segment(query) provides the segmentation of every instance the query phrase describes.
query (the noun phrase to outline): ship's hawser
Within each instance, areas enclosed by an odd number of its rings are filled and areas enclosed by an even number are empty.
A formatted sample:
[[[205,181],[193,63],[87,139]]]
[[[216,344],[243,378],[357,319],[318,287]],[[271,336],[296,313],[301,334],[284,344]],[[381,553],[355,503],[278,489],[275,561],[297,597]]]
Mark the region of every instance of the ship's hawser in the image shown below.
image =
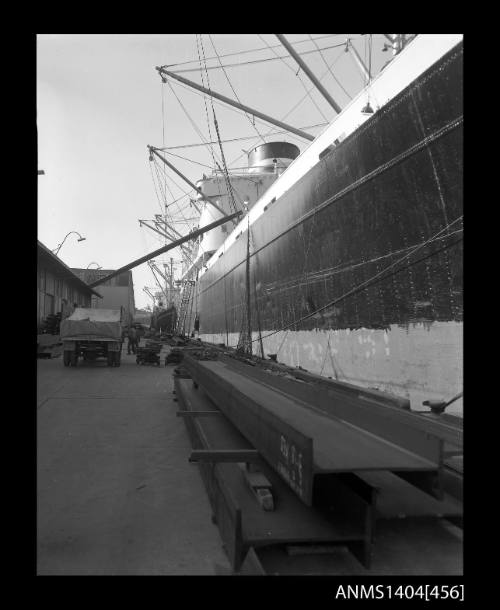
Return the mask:
[[[237,206],[250,209],[237,226],[226,225],[205,236],[200,245],[200,255],[184,277],[197,280],[194,309],[198,314],[200,339],[236,346],[250,318],[253,353],[277,354],[278,361],[342,381],[377,389],[409,398],[413,409],[421,408],[423,400],[448,400],[462,391],[462,64],[463,44],[461,35],[419,35],[371,82],[300,155],[291,144],[269,143],[250,151],[248,172],[230,176],[242,197],[228,197],[218,175],[198,182],[206,195],[221,195],[217,202],[221,209],[230,214],[232,198]],[[207,206],[199,224],[206,224],[220,213],[212,206]],[[457,400],[447,412],[462,414],[462,400]],[[371,115],[362,114],[367,101],[377,110]]]

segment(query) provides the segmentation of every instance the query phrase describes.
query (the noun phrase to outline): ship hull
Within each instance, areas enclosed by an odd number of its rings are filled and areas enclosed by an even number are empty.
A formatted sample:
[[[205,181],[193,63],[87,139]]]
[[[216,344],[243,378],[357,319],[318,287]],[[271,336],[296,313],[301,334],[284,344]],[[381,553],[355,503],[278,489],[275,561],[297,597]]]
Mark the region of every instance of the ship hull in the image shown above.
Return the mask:
[[[250,229],[250,316],[254,353],[260,354],[261,336],[265,354],[276,353],[281,362],[368,387],[373,387],[410,398],[413,409],[428,399],[451,399],[462,387],[462,43],[449,52],[322,159],[253,223]],[[200,319],[200,338],[236,345],[241,331],[247,324],[246,270],[247,232],[243,234],[199,279],[197,307]],[[461,412],[460,400],[449,411]]]
[[[151,326],[154,330],[166,333],[174,333],[177,317],[177,312],[175,307],[171,307],[166,310],[164,310],[154,314],[151,321]]]

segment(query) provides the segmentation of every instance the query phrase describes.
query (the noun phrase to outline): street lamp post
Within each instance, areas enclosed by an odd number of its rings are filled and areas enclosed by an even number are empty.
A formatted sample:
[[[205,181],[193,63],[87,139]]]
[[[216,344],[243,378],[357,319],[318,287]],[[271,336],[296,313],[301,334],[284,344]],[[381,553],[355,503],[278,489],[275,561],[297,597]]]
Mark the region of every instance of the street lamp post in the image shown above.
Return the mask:
[[[85,274],[85,279],[86,283],[91,283],[92,281],[96,281],[98,278],[98,274],[94,274],[90,273],[92,274]],[[89,270],[91,265],[97,265],[97,267],[96,268],[91,270],[92,271],[97,271],[103,268],[96,262],[90,262],[86,269]],[[97,308],[97,297],[94,295],[92,295],[91,300],[91,307],[93,308]]]
[[[82,241],[86,240],[86,238],[81,236],[77,231],[70,231],[64,238],[62,242],[58,245],[58,247],[51,251],[57,256],[62,246],[69,235],[73,233],[77,234],[79,237],[77,241]]]

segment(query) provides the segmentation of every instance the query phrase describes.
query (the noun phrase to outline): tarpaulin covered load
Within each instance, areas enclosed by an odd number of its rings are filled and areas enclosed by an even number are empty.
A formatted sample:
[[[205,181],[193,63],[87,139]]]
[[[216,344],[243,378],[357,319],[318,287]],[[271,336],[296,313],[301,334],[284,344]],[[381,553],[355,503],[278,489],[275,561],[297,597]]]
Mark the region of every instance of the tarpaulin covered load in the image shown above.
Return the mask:
[[[88,308],[76,308],[72,315],[61,322],[60,329],[60,335],[62,340],[98,340],[121,341],[122,330],[121,321],[121,310],[100,309]]]

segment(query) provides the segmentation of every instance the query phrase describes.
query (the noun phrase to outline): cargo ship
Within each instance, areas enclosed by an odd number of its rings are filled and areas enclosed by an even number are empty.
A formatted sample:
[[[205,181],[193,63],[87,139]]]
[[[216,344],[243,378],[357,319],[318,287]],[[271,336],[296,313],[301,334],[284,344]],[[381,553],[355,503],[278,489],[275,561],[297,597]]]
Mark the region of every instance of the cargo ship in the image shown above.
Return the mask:
[[[156,306],[154,307],[151,319],[150,328],[161,333],[172,333],[175,331],[177,316],[177,310],[173,304],[165,308],[161,302]]]
[[[462,87],[463,45],[462,35],[419,35],[411,36],[379,74],[302,150],[288,142],[274,141],[254,147],[248,154],[248,169],[228,173],[217,172],[196,182],[201,205],[200,227],[238,208],[245,213],[237,224],[228,223],[204,235],[183,274],[185,285],[191,286],[191,317],[185,326],[203,341],[225,345],[363,388],[372,388],[409,399],[412,409],[425,411],[424,401],[449,401],[462,392],[462,242],[463,238],[462,165],[463,101]],[[462,398],[451,403],[447,412],[463,416]]]

